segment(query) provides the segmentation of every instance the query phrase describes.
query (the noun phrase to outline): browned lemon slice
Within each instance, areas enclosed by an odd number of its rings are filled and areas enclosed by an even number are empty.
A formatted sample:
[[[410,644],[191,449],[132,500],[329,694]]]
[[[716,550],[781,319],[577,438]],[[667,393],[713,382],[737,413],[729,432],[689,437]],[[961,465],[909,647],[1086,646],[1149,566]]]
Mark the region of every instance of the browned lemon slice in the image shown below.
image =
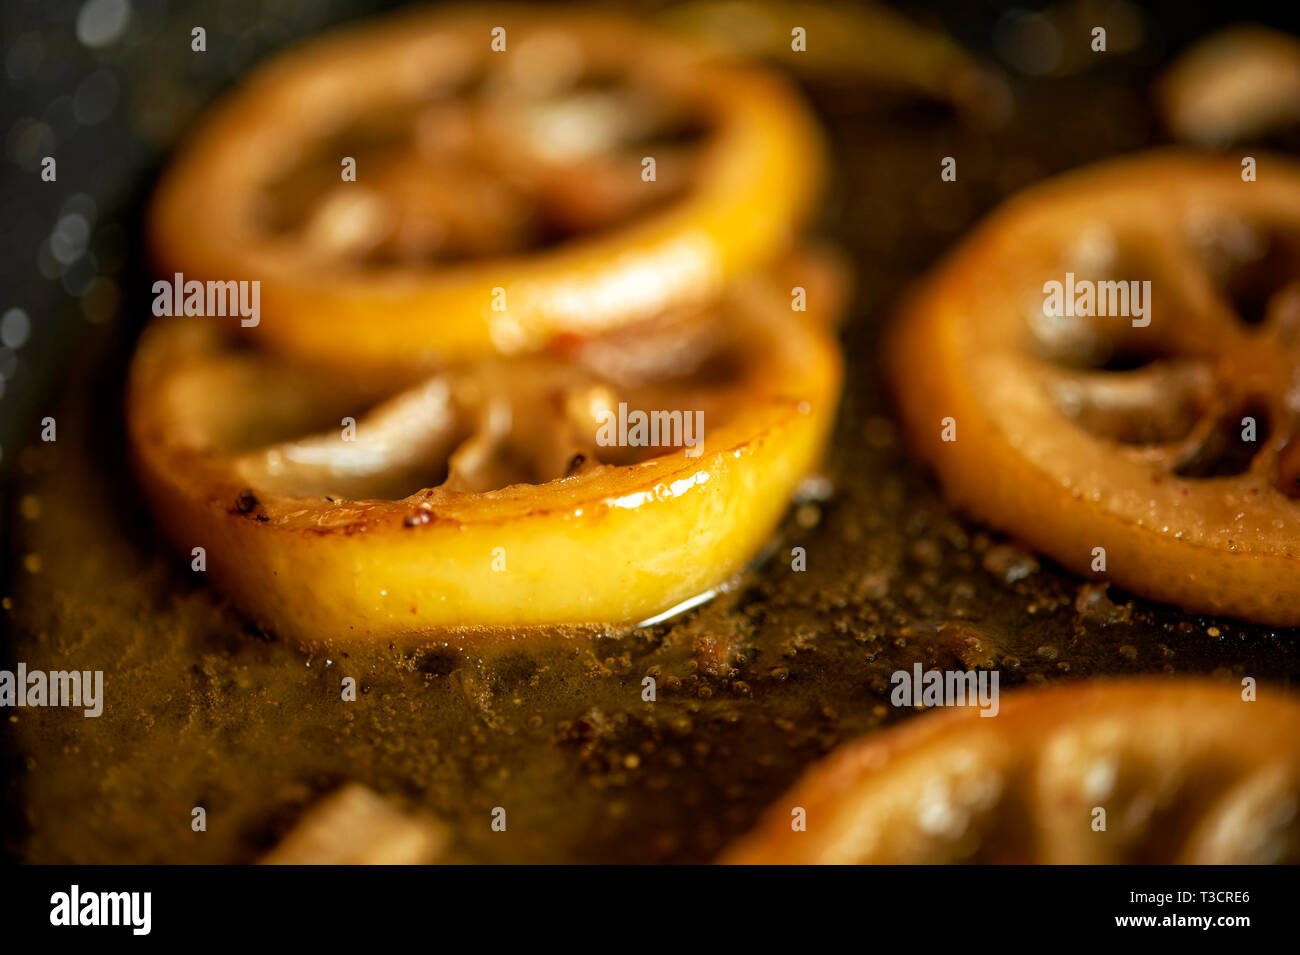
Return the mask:
[[[563,334],[586,335],[712,299],[730,279],[768,262],[788,247],[819,184],[819,137],[804,107],[777,76],[647,30],[643,24],[587,13],[487,7],[437,13],[408,13],[313,40],[265,65],[205,118],[164,177],[150,210],[152,248],[165,273],[201,281],[260,280],[260,323],[240,334],[314,360],[398,365],[532,350]],[[348,159],[355,161],[355,181],[343,181]]]
[[[1145,679],[1113,683],[1101,682],[1006,694],[996,716],[985,718],[973,707],[917,718],[897,729],[847,745],[813,768],[790,793],[773,805],[763,823],[729,852],[724,862],[761,864],[1012,862],[1067,863],[1295,863],[1300,854],[1300,703],[1265,692],[1259,702],[1243,702],[1241,688],[1199,680]],[[792,811],[803,809],[806,831],[792,829]]]
[[[795,486],[817,463],[837,403],[841,361],[827,317],[837,298],[831,271],[807,263],[798,269],[808,291],[808,312],[791,311],[788,276],[743,279],[705,313],[665,318],[664,343],[647,339],[654,331],[574,344],[567,352],[475,363],[404,381],[334,375],[263,352],[235,348],[205,319],[162,320],[146,330],[130,372],[128,430],[144,485],[166,532],[186,558],[202,547],[206,572],[231,600],[264,626],[304,640],[373,639],[450,628],[639,622],[708,590],[738,570],[769,537]]]
[[[911,444],[935,469],[953,503],[1036,547],[1075,571],[1109,579],[1135,592],[1184,607],[1281,625],[1300,624],[1300,445],[1296,440],[1300,396],[1300,169],[1279,159],[1261,156],[1258,182],[1243,181],[1241,162],[1161,153],[1107,163],[1032,189],[991,218],[933,275],[900,316],[889,352],[892,377]],[[1076,313],[1052,302],[1056,282]],[[1090,287],[1096,313],[1083,316]]]

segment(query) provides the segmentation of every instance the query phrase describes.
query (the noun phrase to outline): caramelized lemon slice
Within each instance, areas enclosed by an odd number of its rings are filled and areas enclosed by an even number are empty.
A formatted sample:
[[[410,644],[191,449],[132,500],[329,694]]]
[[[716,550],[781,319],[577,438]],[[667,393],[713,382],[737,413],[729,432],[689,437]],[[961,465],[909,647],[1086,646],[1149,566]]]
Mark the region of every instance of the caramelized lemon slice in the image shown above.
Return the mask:
[[[993,217],[929,280],[899,318],[890,351],[892,375],[910,442],[932,464],[952,502],[1077,570],[1181,607],[1281,625],[1300,624],[1300,291],[1300,169],[1280,159],[1261,157],[1259,182],[1244,181],[1239,161],[1157,154],[1112,162],[1033,189]]]
[[[1115,683],[1095,683],[1008,694],[992,719],[971,707],[920,717],[897,729],[847,745],[810,771],[794,790],[773,805],[766,820],[728,853],[724,861],[749,864],[1016,862],[1063,863],[1293,863],[1300,860],[1300,702],[1274,697],[1243,703],[1240,688],[1197,680],[1146,679]],[[804,810],[807,831],[791,829],[792,809]]]
[[[745,278],[705,314],[691,315],[664,331],[667,347],[648,328],[624,341],[585,340],[557,353],[475,363],[410,381],[337,378],[265,353],[232,348],[207,319],[164,320],[146,330],[131,369],[128,404],[129,432],[144,486],[169,537],[186,556],[202,547],[206,571],[231,600],[263,625],[304,640],[374,639],[446,628],[637,622],[708,590],[742,567],[769,537],[797,483],[815,466],[837,404],[841,362],[826,313],[836,297],[831,272],[811,264],[800,271],[808,290],[809,311],[791,311],[788,280]]]
[[[819,136],[803,105],[778,77],[617,18],[518,8],[406,14],[309,42],[260,69],[201,123],[157,189],[150,216],[152,247],[163,272],[198,281],[260,280],[260,323],[240,335],[318,360],[398,365],[532,350],[566,333],[587,335],[714,298],[730,279],[770,262],[790,246],[820,179]]]

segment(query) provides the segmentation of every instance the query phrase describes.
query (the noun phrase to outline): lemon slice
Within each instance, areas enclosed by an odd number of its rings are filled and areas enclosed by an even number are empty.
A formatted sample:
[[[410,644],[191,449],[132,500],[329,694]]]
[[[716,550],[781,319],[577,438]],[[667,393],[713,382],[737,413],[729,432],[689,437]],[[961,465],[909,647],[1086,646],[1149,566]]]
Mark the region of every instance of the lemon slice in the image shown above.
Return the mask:
[[[1280,625],[1300,625],[1300,418],[1300,169],[1280,159],[1262,156],[1260,181],[1244,181],[1239,161],[1160,153],[1106,163],[1031,190],[991,218],[919,290],[896,324],[889,352],[895,389],[911,444],[933,466],[951,502],[1076,570],[1183,608]]]
[[[293,354],[343,365],[402,365],[534,350],[565,334],[589,335],[713,299],[731,279],[769,263],[788,250],[820,182],[820,139],[809,113],[778,76],[623,20],[590,14],[484,8],[447,13],[407,13],[308,42],[259,69],[199,124],[157,189],[149,216],[151,244],[162,273],[189,281],[259,281],[260,312],[239,335]]]
[[[827,316],[837,305],[833,271],[811,262],[798,267],[808,294],[808,311],[792,311],[788,275],[755,277],[736,282],[723,302],[682,320],[699,338],[683,354],[654,341],[650,329],[636,342],[583,341],[556,353],[473,363],[423,377],[335,376],[303,363],[233,346],[207,319],[163,320],[146,329],[131,369],[128,404],[129,434],[142,481],[165,531],[186,558],[201,547],[204,569],[218,587],[261,625],[303,640],[377,639],[449,628],[638,622],[711,588],[740,569],[769,538],[795,486],[817,463],[838,399],[841,360]],[[659,426],[637,423],[636,413],[661,416]],[[684,348],[682,333],[670,327],[664,338]],[[606,347],[624,357],[607,362]]]
[[[1201,680],[1144,679],[1112,683],[1100,682],[1004,695],[997,715],[986,719],[976,707],[919,717],[896,729],[846,745],[809,771],[791,792],[774,804],[764,822],[730,851],[724,861],[741,864],[1023,862],[1055,864],[1136,863],[1239,864],[1300,861],[1300,819],[1295,808],[1300,789],[1300,702],[1263,691],[1259,702],[1243,702],[1241,687]],[[802,810],[806,829],[792,829],[792,812]]]

